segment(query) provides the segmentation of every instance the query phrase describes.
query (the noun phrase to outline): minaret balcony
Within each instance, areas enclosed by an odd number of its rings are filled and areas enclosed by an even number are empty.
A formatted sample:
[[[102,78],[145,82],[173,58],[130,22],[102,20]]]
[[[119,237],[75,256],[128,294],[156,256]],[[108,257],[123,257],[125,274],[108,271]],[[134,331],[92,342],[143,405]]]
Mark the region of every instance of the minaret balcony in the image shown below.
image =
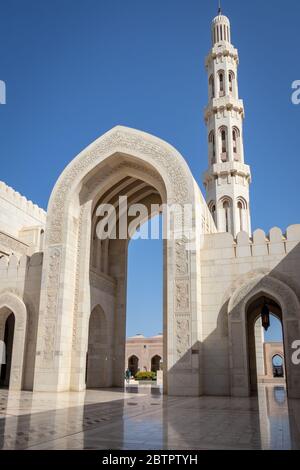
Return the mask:
[[[205,109],[204,113],[206,122],[213,115],[223,111],[225,109],[229,111],[233,110],[239,113],[243,119],[245,117],[244,106],[243,100],[234,98],[236,97],[227,95],[225,96],[211,99],[210,103]]]
[[[251,181],[251,175],[250,166],[236,161],[229,161],[222,163],[216,163],[212,165],[208,171],[203,174],[203,178],[204,184],[211,180],[219,177],[225,175],[229,175],[234,176],[238,175],[243,177],[248,180],[249,184]]]
[[[235,47],[230,44],[226,42],[222,42],[217,45],[215,45],[211,51],[207,56],[205,60],[205,65],[207,69],[213,60],[214,61],[218,56],[229,57],[230,57],[236,61],[237,65],[239,64],[239,60],[238,51]]]

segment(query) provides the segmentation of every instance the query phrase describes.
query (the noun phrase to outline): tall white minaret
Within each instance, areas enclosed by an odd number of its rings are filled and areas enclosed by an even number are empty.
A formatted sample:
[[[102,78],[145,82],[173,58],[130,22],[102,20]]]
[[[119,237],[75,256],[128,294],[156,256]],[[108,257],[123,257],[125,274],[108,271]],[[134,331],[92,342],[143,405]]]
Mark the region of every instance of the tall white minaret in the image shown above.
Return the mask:
[[[237,73],[239,61],[238,52],[231,43],[230,20],[222,14],[220,7],[218,15],[212,22],[212,48],[206,60],[206,68],[208,73],[209,103],[205,111],[205,120],[208,131],[208,139],[209,153],[208,170],[204,175],[204,181],[207,197],[207,203],[212,214],[219,232],[230,232],[235,237],[241,230],[251,234],[251,228],[249,198],[249,186],[251,182],[250,166],[244,164],[243,132],[244,108],[243,101],[239,99]]]

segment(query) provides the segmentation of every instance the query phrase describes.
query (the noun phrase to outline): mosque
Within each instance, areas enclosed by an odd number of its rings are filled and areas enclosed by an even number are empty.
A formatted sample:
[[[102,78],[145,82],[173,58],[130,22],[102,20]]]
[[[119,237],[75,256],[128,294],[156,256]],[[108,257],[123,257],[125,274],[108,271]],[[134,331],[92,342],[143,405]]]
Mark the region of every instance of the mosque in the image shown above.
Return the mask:
[[[54,186],[46,212],[4,183],[0,183],[0,339],[5,346],[5,353],[2,357],[1,385],[16,391],[23,390],[57,392],[123,386],[125,365],[127,261],[129,237],[99,237],[99,208],[108,203],[116,212],[114,223],[119,228],[123,214],[122,198],[128,198],[128,215],[135,204],[171,208],[166,222],[169,236],[164,240],[163,360],[164,394],[176,396],[195,396],[210,395],[246,397],[256,392],[258,372],[262,370],[263,331],[268,328],[271,314],[281,322],[284,341],[284,366],[289,398],[300,398],[300,366],[295,353],[300,337],[300,225],[289,226],[284,233],[277,226],[266,233],[259,229],[252,231],[249,189],[252,175],[244,154],[243,137],[244,105],[239,95],[238,82],[239,51],[232,45],[230,20],[220,12],[212,21],[211,33],[212,47],[206,59],[208,82],[208,104],[205,110],[208,144],[208,165],[203,177],[206,198],[202,194],[185,160],[175,148],[156,137],[134,129],[118,126],[98,138],[69,163]],[[183,205],[192,210],[188,232],[193,234],[192,241],[181,229]]]

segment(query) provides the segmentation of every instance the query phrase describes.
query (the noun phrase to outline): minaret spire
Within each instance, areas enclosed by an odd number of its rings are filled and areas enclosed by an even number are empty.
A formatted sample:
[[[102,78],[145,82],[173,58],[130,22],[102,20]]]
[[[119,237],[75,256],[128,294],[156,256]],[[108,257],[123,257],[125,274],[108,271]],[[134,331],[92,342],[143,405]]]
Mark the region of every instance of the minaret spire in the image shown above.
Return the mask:
[[[218,14],[221,15],[222,13],[221,4],[221,0],[219,0],[218,3],[219,7],[218,8]]]
[[[251,235],[249,188],[251,180],[251,175],[249,166],[245,164],[244,157],[243,137],[244,103],[239,97],[238,86],[238,52],[231,43],[231,31],[229,18],[221,14],[221,4],[219,0],[219,15],[215,17],[212,23],[212,48],[206,60],[206,66],[208,74],[209,94],[209,102],[205,112],[205,120],[208,131],[209,156],[208,169],[204,176],[204,183],[206,191],[207,203],[219,232],[230,232],[235,238],[239,232],[244,231]]]

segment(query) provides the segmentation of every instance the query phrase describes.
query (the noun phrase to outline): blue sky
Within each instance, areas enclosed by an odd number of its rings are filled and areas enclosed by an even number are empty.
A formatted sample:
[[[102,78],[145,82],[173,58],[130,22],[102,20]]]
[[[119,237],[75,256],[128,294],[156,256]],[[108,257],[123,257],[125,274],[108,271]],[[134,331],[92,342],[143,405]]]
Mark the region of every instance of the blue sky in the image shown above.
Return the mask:
[[[144,130],[169,141],[185,156],[198,183],[207,163],[206,130],[203,121],[203,110],[207,102],[207,80],[203,60],[210,47],[210,23],[217,10],[216,0],[1,0],[0,57],[0,78],[7,84],[7,104],[0,107],[0,129],[1,179],[46,209],[52,186],[66,164],[92,141],[118,123]],[[252,169],[253,179],[251,198],[253,227],[267,230],[276,224],[284,230],[290,224],[300,221],[298,184],[300,107],[291,104],[291,83],[300,78],[299,45],[300,4],[298,0],[241,2],[236,0],[223,0],[223,10],[230,18],[232,25],[232,38],[240,53],[239,88],[246,108],[245,135],[245,156]],[[128,334],[142,332],[147,335],[161,331],[161,243],[135,241],[130,246],[128,308]]]

